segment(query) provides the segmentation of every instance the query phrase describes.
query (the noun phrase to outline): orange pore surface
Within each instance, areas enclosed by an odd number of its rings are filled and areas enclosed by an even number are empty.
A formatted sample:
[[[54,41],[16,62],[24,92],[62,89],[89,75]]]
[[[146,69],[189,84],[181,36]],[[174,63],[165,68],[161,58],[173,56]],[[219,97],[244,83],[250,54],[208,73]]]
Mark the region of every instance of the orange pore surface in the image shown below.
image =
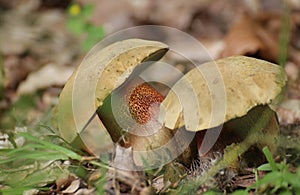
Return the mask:
[[[141,124],[145,124],[151,120],[152,115],[150,111],[151,107],[151,105],[155,104],[159,104],[164,100],[164,96],[160,94],[157,90],[147,83],[142,83],[133,89],[129,97],[129,110],[132,116],[136,121],[137,123]]]

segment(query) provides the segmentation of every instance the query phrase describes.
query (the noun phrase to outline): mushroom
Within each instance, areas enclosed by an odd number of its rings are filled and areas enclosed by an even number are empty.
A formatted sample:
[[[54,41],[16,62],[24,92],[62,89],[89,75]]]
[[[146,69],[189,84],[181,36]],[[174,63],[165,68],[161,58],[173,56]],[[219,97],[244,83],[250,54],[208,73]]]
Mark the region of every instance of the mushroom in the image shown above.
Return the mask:
[[[159,105],[164,98],[154,87],[155,83],[147,83],[132,76],[136,67],[142,63],[147,66],[159,59],[167,52],[168,46],[160,42],[137,39],[129,39],[114,43],[103,48],[99,51],[93,52],[86,57],[67,82],[59,97],[59,103],[57,107],[57,121],[61,137],[71,144],[97,156],[102,153],[115,152],[120,150],[128,154],[128,148],[133,151],[133,158],[136,165],[143,166],[146,159],[148,166],[158,166],[173,159],[173,156],[168,156],[166,159],[158,158],[156,153],[169,153],[179,155],[181,150],[177,151],[176,142],[168,140],[173,138],[174,131],[161,126],[155,119],[154,115],[158,117]],[[121,105],[117,109],[111,108],[117,105]],[[121,116],[120,120],[116,120],[116,116]],[[98,120],[93,117],[99,115]],[[118,100],[112,102],[114,98]],[[168,147],[160,148],[165,145]]]
[[[72,75],[67,82],[60,95],[56,115],[57,124],[61,137],[74,146],[84,149],[97,156],[102,152],[112,151],[113,142],[110,140],[116,141],[119,133],[110,131],[108,135],[106,128],[101,121],[96,118],[92,120],[91,116],[95,116],[95,111],[102,105],[104,100],[112,91],[120,86],[130,75],[136,66],[143,62],[150,61],[154,61],[161,58],[168,51],[168,46],[160,42],[137,39],[128,39],[111,44],[101,49],[97,48],[91,51]]]
[[[277,65],[261,60],[249,57],[241,56],[233,56],[210,62],[205,63],[191,70],[173,86],[169,93],[161,105],[160,119],[168,129],[176,129],[184,125],[188,131],[197,132],[197,140],[199,156],[210,154],[209,152],[217,150],[223,152],[226,147],[233,143],[237,143],[246,140],[247,142],[247,148],[256,144],[260,149],[264,146],[269,146],[272,151],[275,151],[278,140],[279,127],[275,112],[270,108],[274,108],[282,96],[287,78],[284,69]]]
[[[70,78],[60,95],[58,109],[58,125],[61,135],[65,140],[88,150],[99,152],[103,151],[103,147],[110,139],[109,145],[111,141],[123,147],[132,149],[135,165],[143,165],[145,160],[154,165],[161,165],[161,156],[157,156],[155,150],[167,145],[162,151],[166,153],[159,154],[167,158],[164,162],[168,162],[179,154],[185,138],[191,135],[188,131],[194,132],[206,130],[211,139],[212,143],[199,142],[199,150],[201,155],[208,151],[217,139],[220,132],[216,131],[220,125],[224,124],[224,130],[236,128],[242,132],[249,132],[260,117],[259,113],[270,112],[271,116],[267,123],[272,120],[275,128],[267,128],[265,123],[261,128],[262,132],[272,134],[270,141],[260,140],[262,144],[274,146],[278,129],[275,113],[269,108],[279,95],[286,82],[286,76],[282,68],[274,64],[252,58],[241,56],[231,57],[203,64],[191,70],[174,85],[165,97],[157,91],[155,83],[148,83],[132,76],[140,63],[147,61],[154,61],[159,59],[168,51],[168,46],[160,42],[135,39],[129,39],[114,43],[97,52],[90,54],[81,64]],[[95,111],[99,118],[96,129],[86,125],[91,116],[95,116]],[[120,115],[125,121],[125,128],[115,117]],[[146,136],[140,136],[137,131],[151,132]],[[236,139],[239,141],[248,137],[247,133],[242,133],[243,137]],[[119,102],[117,109],[113,108],[115,102]],[[198,140],[201,140],[201,133],[198,133]],[[243,123],[250,121],[248,126]],[[166,157],[171,153],[177,154]],[[115,97],[118,101],[114,102]]]

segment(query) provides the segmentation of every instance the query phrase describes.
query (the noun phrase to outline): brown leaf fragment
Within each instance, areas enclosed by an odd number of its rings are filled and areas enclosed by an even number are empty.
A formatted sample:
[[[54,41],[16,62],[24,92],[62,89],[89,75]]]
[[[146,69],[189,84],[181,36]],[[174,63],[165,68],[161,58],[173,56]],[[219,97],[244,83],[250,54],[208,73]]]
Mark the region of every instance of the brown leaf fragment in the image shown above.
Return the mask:
[[[238,176],[236,177],[235,182],[235,186],[240,187],[245,187],[245,188],[250,186],[255,183],[255,175],[253,174],[247,174],[249,175]]]
[[[225,47],[223,52],[221,56],[223,57],[228,56],[237,55],[256,56],[273,62],[277,60],[278,52],[278,39],[274,36],[272,32],[268,31],[259,20],[255,18],[248,15],[244,15],[233,25],[227,34],[225,38]]]
[[[60,190],[66,188],[66,186],[69,186],[76,178],[74,176],[68,175],[70,176],[59,178],[57,179],[55,183],[57,187],[56,186],[57,190]]]
[[[255,29],[257,25],[255,23],[251,18],[247,17],[242,17],[230,30],[225,38],[225,42],[226,46],[223,53],[222,52],[222,56],[226,56],[242,54],[247,55],[252,55],[262,47],[262,43],[261,42],[257,36],[255,31],[252,29]]]
[[[89,189],[83,188],[81,189],[80,189],[77,191],[76,192],[74,195],[95,195],[98,193],[96,193],[94,188]]]
[[[282,124],[293,124],[300,123],[300,100],[296,99],[291,99],[283,101],[277,110],[277,114],[280,122]]]
[[[164,187],[164,179],[163,175],[161,175],[157,177],[152,180],[153,184],[152,182],[152,186],[156,191],[156,193],[160,192]]]
[[[61,192],[63,193],[73,193],[77,191],[80,186],[80,181],[81,180],[77,179],[73,181],[72,182],[66,189]]]
[[[298,79],[299,76],[300,78],[300,69],[295,63],[291,62],[287,62],[285,65],[285,70],[289,79],[292,79],[290,80],[294,81]]]
[[[123,170],[121,169],[109,169],[106,176],[107,176],[108,180],[107,184],[106,189],[110,189],[114,194],[124,193],[133,194],[137,194],[143,189],[145,185],[143,181],[142,176],[140,172]]]

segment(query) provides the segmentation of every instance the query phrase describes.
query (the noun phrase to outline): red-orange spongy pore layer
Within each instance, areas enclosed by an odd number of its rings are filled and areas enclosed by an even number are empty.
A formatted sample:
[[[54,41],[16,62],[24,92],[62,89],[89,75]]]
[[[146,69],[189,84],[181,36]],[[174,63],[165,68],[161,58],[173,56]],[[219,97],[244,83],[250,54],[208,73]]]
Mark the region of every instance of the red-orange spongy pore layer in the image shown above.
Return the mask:
[[[159,104],[164,100],[164,96],[160,94],[157,90],[147,83],[142,83],[133,89],[129,97],[129,110],[132,116],[137,122],[137,123],[144,124],[150,121],[151,119],[150,105],[157,103]]]

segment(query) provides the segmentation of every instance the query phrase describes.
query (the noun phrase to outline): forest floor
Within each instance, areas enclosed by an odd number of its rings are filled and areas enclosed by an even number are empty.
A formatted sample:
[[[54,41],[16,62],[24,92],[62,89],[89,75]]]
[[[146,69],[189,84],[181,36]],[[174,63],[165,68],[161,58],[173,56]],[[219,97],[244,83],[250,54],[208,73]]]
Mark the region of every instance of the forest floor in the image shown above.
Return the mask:
[[[201,194],[205,192],[212,194],[217,193],[280,193],[295,194],[300,193],[300,185],[294,182],[300,180],[300,26],[300,2],[291,0],[282,1],[276,0],[251,1],[247,0],[216,1],[198,0],[168,0],[164,1],[152,0],[139,1],[131,0],[102,1],[90,0],[86,1],[80,0],[73,1],[69,0],[16,0],[10,1],[0,0],[0,169],[0,194],[21,194],[25,191],[32,194],[123,194],[180,193],[184,192]],[[268,158],[268,150],[265,154],[267,160],[264,167],[247,169],[243,175],[236,175],[230,179],[230,170],[224,169],[218,172],[209,182],[200,183],[182,173],[180,179],[167,184],[163,180],[166,167],[144,172],[117,172],[100,160],[83,151],[79,151],[66,143],[59,137],[53,118],[59,95],[71,74],[80,63],[88,52],[98,41],[120,30],[139,25],[161,25],[176,28],[192,36],[206,48],[211,58],[218,59],[235,55],[244,55],[268,61],[284,67],[288,77],[286,89],[283,100],[276,109],[281,132],[279,145],[274,158]],[[207,56],[195,52],[191,45],[185,44],[183,48],[191,57],[207,61]],[[273,159],[276,167],[271,169]]]

